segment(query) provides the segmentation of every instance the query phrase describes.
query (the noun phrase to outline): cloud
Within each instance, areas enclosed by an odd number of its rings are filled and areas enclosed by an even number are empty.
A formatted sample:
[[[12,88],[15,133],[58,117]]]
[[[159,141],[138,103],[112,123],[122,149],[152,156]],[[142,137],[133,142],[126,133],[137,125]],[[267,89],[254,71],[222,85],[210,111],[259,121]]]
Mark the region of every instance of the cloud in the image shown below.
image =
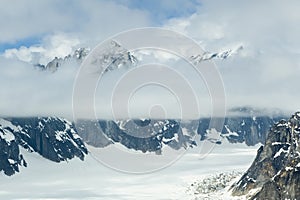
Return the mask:
[[[119,2],[127,7],[141,10],[147,12],[156,23],[161,25],[165,23],[165,21],[171,18],[188,16],[196,12],[198,7],[200,6],[200,3],[196,0],[183,1],[179,0],[163,0],[165,1],[157,0],[150,0],[152,1],[144,0],[117,0],[117,2]]]
[[[0,37],[0,45],[15,44],[15,48],[7,49],[0,56],[0,87],[1,93],[0,105],[1,115],[14,116],[43,115],[60,115],[70,117],[72,114],[72,93],[74,80],[79,66],[77,62],[67,62],[55,73],[42,72],[35,69],[32,64],[40,63],[44,65],[55,57],[63,57],[73,52],[75,48],[88,46],[92,48],[98,43],[111,36],[121,31],[142,26],[149,26],[153,24],[152,19],[144,12],[137,9],[132,9],[114,2],[93,0],[81,1],[62,1],[58,0],[43,2],[35,0],[23,1],[11,1],[5,0],[1,2],[0,15],[1,34]],[[19,46],[19,41],[27,41],[29,37],[37,42],[30,41],[30,46]]]
[[[114,2],[93,0],[81,1],[61,1],[57,0],[51,1],[43,1],[33,0],[25,1],[5,0],[1,2],[0,15],[0,22],[1,28],[0,43],[14,43],[29,37],[38,37],[42,38],[46,35],[49,35],[58,32],[72,33],[85,38],[92,38],[96,40],[102,40],[111,35],[127,29],[142,26],[152,25],[151,19],[146,13],[136,9],[130,9],[123,5],[120,5]]]
[[[300,15],[297,8],[300,6],[300,1],[291,1],[287,4],[280,1],[266,1],[262,2],[254,1],[206,1],[204,0],[196,13],[188,17],[182,18],[170,19],[166,26],[174,30],[179,30],[199,42],[200,45],[207,50],[213,52],[223,48],[230,48],[238,44],[243,44],[244,49],[241,53],[234,57],[221,61],[215,61],[218,66],[223,79],[226,90],[228,107],[238,105],[244,104],[263,107],[278,107],[295,111],[300,109],[300,105],[298,102],[300,95],[297,91],[300,90],[300,85],[297,83],[299,79],[300,61],[299,52],[300,54]]]
[[[0,104],[1,116],[40,116],[57,115],[61,114],[64,116],[70,117],[72,112],[72,88],[77,69],[74,65],[77,63],[66,63],[66,65],[59,70],[59,73],[53,73],[36,70],[31,64],[15,60],[16,59],[8,59],[1,57],[0,62],[1,67],[0,80],[0,85],[1,95]]]
[[[4,57],[9,58],[16,58],[22,61],[29,62],[27,63],[37,64],[37,63],[45,65],[56,57],[63,58],[68,55],[73,54],[75,48],[79,46],[80,42],[79,39],[63,33],[59,33],[54,35],[48,36],[44,38],[42,43],[28,47],[22,46],[18,49],[14,48],[5,50]]]
[[[243,45],[243,50],[236,55],[225,60],[215,60],[223,79],[226,92],[228,107],[244,105],[249,105],[261,107],[278,107],[282,109],[295,111],[300,109],[299,101],[300,47],[300,15],[298,11],[300,1],[291,1],[285,4],[278,0],[261,2],[251,1],[201,1],[200,5],[188,2],[184,5],[171,1],[153,5],[140,5],[136,2],[131,3],[124,0],[112,2],[91,0],[85,1],[53,1],[45,2],[33,1],[3,1],[0,10],[0,23],[1,27],[0,43],[12,43],[29,37],[40,38],[37,44],[7,50],[0,58],[1,71],[0,76],[0,89],[3,95],[0,100],[1,115],[62,115],[70,117],[72,112],[72,92],[75,76],[79,67],[78,63],[70,62],[65,63],[55,74],[35,70],[30,63],[38,62],[45,64],[55,56],[64,57],[76,48],[84,46],[94,47],[97,43],[117,33],[131,28],[148,26],[160,24],[165,27],[184,33],[196,41],[206,50],[210,52],[218,52]],[[203,98],[201,91],[207,91],[198,85],[200,80],[185,68],[179,65],[182,74],[187,76],[191,84],[197,87],[198,98],[203,99],[201,108],[208,107],[207,100]],[[158,63],[174,61],[174,57],[160,52],[152,53]],[[116,81],[116,77],[108,77],[105,84],[109,85]],[[109,99],[104,99],[103,110],[108,108]],[[149,94],[144,91],[145,99],[150,99]],[[162,93],[153,93],[162,98]],[[174,81],[174,87],[181,87]],[[112,89],[111,84],[106,90]],[[141,102],[141,96],[136,96]]]

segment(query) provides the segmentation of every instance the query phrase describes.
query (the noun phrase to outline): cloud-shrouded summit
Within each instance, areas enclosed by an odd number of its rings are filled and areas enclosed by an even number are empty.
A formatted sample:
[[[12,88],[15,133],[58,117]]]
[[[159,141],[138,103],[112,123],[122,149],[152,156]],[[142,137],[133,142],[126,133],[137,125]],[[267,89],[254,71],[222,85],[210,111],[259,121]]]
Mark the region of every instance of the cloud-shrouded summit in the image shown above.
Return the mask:
[[[72,93],[75,77],[81,63],[73,59],[67,59],[55,73],[51,73],[39,70],[33,66],[40,64],[45,66],[56,58],[64,58],[69,55],[73,55],[76,49],[83,47],[93,49],[98,43],[119,32],[134,28],[156,26],[175,30],[185,34],[201,45],[207,53],[203,55],[198,55],[198,60],[214,58],[224,82],[228,108],[239,105],[252,105],[270,108],[277,107],[289,110],[299,110],[299,85],[300,61],[299,57],[300,49],[300,15],[298,14],[299,2],[295,1],[284,3],[277,1],[260,2],[210,1],[190,2],[180,7],[185,10],[179,12],[178,6],[170,3],[156,4],[158,15],[154,16],[151,11],[153,6],[145,4],[141,5],[134,1],[129,4],[124,1],[91,1],[82,2],[56,1],[51,2],[23,1],[18,2],[4,1],[0,9],[0,22],[1,26],[0,43],[0,88],[1,92],[0,107],[2,115],[54,115],[72,116]],[[174,57],[155,52],[156,62],[172,63]],[[118,79],[124,71],[108,74],[105,80],[109,84]],[[197,78],[190,73],[189,78],[191,83],[197,85]],[[189,74],[186,69],[177,65],[173,66],[181,72]],[[199,91],[199,98],[207,98]],[[150,93],[145,93],[145,98],[149,99]],[[103,100],[104,105],[109,101]],[[137,59],[142,55],[138,54]]]

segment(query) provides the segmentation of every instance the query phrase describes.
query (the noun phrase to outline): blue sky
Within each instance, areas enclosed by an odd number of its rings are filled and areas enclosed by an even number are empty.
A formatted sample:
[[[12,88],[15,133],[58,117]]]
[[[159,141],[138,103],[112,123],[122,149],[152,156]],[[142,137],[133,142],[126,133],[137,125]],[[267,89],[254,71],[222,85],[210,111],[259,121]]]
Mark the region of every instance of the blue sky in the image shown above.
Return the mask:
[[[177,0],[119,0],[117,1],[131,8],[134,8],[146,11],[150,14],[151,18],[158,24],[162,24],[167,20],[171,18],[184,17],[188,16],[196,12],[198,7],[200,6],[200,1],[194,0],[187,1]]]
[[[168,20],[175,18],[186,17],[196,12],[200,4],[197,0],[184,1],[178,0],[163,0],[165,1],[157,0],[116,0],[111,3],[116,5],[114,6],[122,6],[127,8],[138,12],[143,13],[148,17],[150,22],[148,25],[155,26],[161,26]],[[32,33],[17,37],[11,38],[7,41],[0,41],[0,53],[4,53],[5,49],[18,48],[22,46],[28,47],[35,44],[39,44],[45,35],[54,33],[52,31],[59,32],[76,32],[76,28],[75,28],[69,24],[65,27],[59,24],[56,27],[51,21],[51,17],[47,18],[49,19],[44,18],[46,27],[48,22],[54,29],[47,29],[40,31],[36,33],[32,32]],[[81,23],[85,23],[84,20],[89,20],[90,17],[95,17],[94,21],[95,20],[101,21],[105,20],[105,16],[89,16],[89,13],[78,5],[73,1],[60,1],[53,5],[41,5],[41,10],[45,7],[49,6],[53,8],[59,15],[67,17],[76,17],[78,21],[81,21]],[[36,3],[33,1],[29,1],[28,5],[25,4],[24,10],[28,10],[23,14],[27,14],[24,16],[19,16],[14,19],[19,20],[18,18],[25,18],[32,13],[36,12],[32,10],[34,6],[30,9],[31,5]],[[101,3],[106,1],[95,1],[99,3],[98,6],[99,12],[102,12]],[[12,13],[14,8],[7,4],[8,6],[8,11],[10,8]],[[8,15],[3,18],[15,18]],[[1,7],[5,10],[5,4]],[[41,12],[41,18],[43,18],[43,12]],[[97,17],[103,17],[103,19],[97,19]],[[30,21],[24,23],[35,23]],[[25,30],[28,27],[24,26]],[[129,21],[133,19],[128,19]]]
[[[7,49],[18,48],[22,46],[26,46],[27,47],[37,44],[39,44],[41,41],[42,36],[33,36],[31,37],[26,38],[22,39],[21,39],[15,42],[10,42],[6,43],[4,42],[0,43],[0,53],[4,52]]]

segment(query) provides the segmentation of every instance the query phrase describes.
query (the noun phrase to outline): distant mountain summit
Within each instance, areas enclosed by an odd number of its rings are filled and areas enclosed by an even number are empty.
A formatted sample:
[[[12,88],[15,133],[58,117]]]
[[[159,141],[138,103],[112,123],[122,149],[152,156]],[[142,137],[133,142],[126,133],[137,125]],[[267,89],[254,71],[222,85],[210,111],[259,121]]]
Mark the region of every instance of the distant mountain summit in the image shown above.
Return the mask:
[[[101,120],[97,121],[83,120],[78,121],[76,126],[79,134],[87,144],[100,148],[117,143],[119,143],[126,147],[126,148],[144,152],[154,152],[161,155],[164,145],[176,150],[183,148],[191,147],[196,145],[193,136],[195,136],[197,125],[196,121],[183,124],[176,120],[167,119],[163,120],[145,119],[141,120],[137,119],[129,119],[127,120],[120,120],[116,121],[108,120]],[[188,128],[183,129],[184,125],[188,125]]]
[[[81,63],[83,59],[87,56],[90,51],[90,49],[88,48],[79,48],[75,50],[73,54],[66,55],[65,57],[56,57],[48,63],[45,65],[38,63],[34,64],[34,65],[37,69],[51,71],[49,72],[54,72],[65,63],[72,60],[77,62]]]
[[[104,47],[104,51],[98,53],[98,56],[95,61],[99,66],[107,66],[105,72],[110,71],[117,69],[126,67],[128,68],[136,66],[138,61],[136,57],[129,51],[123,47],[117,42],[112,40],[111,42]],[[37,63],[33,65],[38,69],[53,72],[57,71],[60,67],[67,63],[70,63],[80,65],[90,52],[91,50],[88,48],[78,48],[72,53],[63,57],[56,57],[46,64]]]
[[[228,111],[228,116],[224,118],[224,123],[223,127],[221,131],[221,137],[225,138],[231,143],[245,143],[249,146],[255,145],[259,143],[263,144],[266,140],[267,133],[273,124],[277,122],[282,119],[288,119],[281,111],[275,110],[270,110],[259,109],[251,107],[244,106],[242,107],[235,107],[229,110]],[[199,118],[199,125],[197,131],[201,137],[201,141],[207,139],[209,135],[209,124],[211,120],[210,118]]]
[[[116,41],[110,41],[108,46],[104,46],[104,51],[99,53],[98,54],[99,58],[97,58],[97,63],[101,65],[107,65],[106,72],[114,70],[123,67],[132,67],[136,66],[139,60],[134,56],[132,52],[125,48]],[[51,61],[46,64],[34,63],[34,66],[39,69],[54,72],[65,63],[71,61],[75,61],[80,64],[88,55],[91,51],[90,48],[86,48],[82,47],[77,49],[72,53],[63,57],[54,57]],[[195,63],[199,63],[205,61],[216,59],[224,60],[238,53],[242,50],[244,46],[240,45],[237,47],[213,53],[207,51],[202,54],[194,55],[189,58]]]
[[[267,136],[267,138],[263,146],[258,149],[257,155],[254,161],[248,170],[235,185],[232,186],[232,194],[236,196],[247,195],[249,199],[253,200],[274,199],[300,199],[300,112],[296,112],[289,120],[282,120],[275,124],[270,130]]]
[[[184,121],[173,119],[135,119],[119,120],[115,121],[111,120],[77,120],[76,125],[78,133],[87,144],[98,148],[102,148],[115,143],[119,143],[127,148],[137,150],[144,152],[150,152],[163,153],[163,147],[167,146],[177,150],[182,148],[186,148],[196,146],[200,142],[197,135],[199,135],[201,141],[207,140],[212,143],[221,144],[223,139],[227,140],[231,143],[244,143],[249,146],[255,145],[266,141],[267,133],[273,124],[280,120],[286,118],[283,114],[277,115],[279,113],[271,114],[265,114],[262,110],[249,107],[237,107],[229,111],[233,114],[225,118],[221,132],[217,133],[218,138],[213,137],[212,131],[210,127],[211,118],[201,118],[198,120],[190,120]]]

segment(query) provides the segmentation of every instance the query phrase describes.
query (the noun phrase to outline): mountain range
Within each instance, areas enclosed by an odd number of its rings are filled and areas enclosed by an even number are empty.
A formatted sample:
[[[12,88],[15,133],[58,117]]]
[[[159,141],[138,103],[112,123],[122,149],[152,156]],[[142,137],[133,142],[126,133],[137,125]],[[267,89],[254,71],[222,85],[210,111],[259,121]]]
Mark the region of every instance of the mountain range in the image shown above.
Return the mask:
[[[182,121],[174,119],[131,119],[114,121],[112,120],[79,120],[75,124],[65,119],[56,117],[1,118],[0,123],[0,144],[1,148],[0,157],[0,169],[7,175],[12,175],[19,170],[20,166],[27,166],[26,158],[21,154],[20,147],[30,152],[36,152],[45,158],[57,162],[66,161],[76,157],[83,160],[88,151],[86,144],[90,145],[97,148],[103,148],[118,143],[129,149],[144,152],[154,152],[162,155],[165,145],[175,150],[197,146],[200,141],[196,137],[217,144],[221,144],[224,139],[232,143],[244,143],[247,145],[254,145],[265,142],[267,137],[267,133],[272,124],[281,119],[285,119],[285,116],[263,116],[254,109],[247,107],[233,109],[239,111],[240,116],[235,115],[225,118],[225,123],[222,130],[219,134],[220,137],[216,140],[210,138],[209,122],[211,118],[202,118],[198,120]]]
[[[75,122],[71,122],[66,119],[59,117],[6,117],[0,118],[0,171],[9,177],[20,171],[20,167],[26,167],[30,166],[22,152],[38,153],[41,157],[58,163],[77,158],[84,161],[86,155],[90,153],[88,148],[105,148],[110,145],[119,144],[129,149],[145,153],[154,152],[159,156],[164,153],[165,146],[175,150],[195,147],[202,141],[207,141],[220,146],[225,139],[230,143],[244,143],[249,146],[264,144],[258,150],[256,158],[246,173],[231,187],[232,195],[237,196],[247,195],[251,200],[258,199],[297,199],[300,195],[300,153],[299,140],[300,126],[300,112],[296,113],[290,118],[279,112],[270,112],[250,107],[236,107],[228,110],[229,115],[225,117],[223,127],[217,132],[218,138],[210,136],[214,130],[210,128],[211,117],[207,117],[191,120],[165,119],[154,119],[94,120],[81,119]],[[119,68],[136,66],[137,58],[130,52],[116,42],[112,41],[108,51],[99,58],[100,63],[109,63],[108,67],[104,72],[115,70]],[[86,48],[78,48],[74,53],[61,58],[56,57],[46,65],[35,63],[36,68],[45,71],[56,72],[65,62],[74,61],[80,63],[88,54],[90,50]],[[244,48],[241,46],[235,49],[215,53],[205,52],[204,54],[190,57],[195,63],[213,59],[226,59]]]

